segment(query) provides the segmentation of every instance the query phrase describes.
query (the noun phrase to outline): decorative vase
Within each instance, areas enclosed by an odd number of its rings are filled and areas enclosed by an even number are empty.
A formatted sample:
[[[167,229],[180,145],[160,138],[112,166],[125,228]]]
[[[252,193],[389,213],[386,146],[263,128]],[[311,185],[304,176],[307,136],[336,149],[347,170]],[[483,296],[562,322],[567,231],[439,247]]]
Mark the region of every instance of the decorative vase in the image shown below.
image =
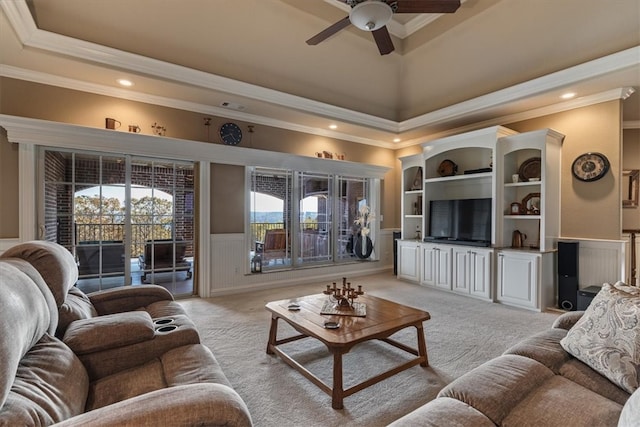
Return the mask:
[[[361,259],[365,259],[369,258],[373,250],[373,243],[371,239],[367,236],[358,235],[358,236],[355,240],[355,246],[354,251],[357,256]]]

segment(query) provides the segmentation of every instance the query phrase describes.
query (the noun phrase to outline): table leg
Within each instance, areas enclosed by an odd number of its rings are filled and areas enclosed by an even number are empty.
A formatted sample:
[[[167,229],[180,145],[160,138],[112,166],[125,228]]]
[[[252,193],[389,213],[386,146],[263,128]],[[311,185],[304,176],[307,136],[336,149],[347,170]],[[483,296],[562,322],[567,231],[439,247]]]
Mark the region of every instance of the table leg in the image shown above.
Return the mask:
[[[277,331],[277,327],[278,317],[272,315],[268,342],[266,353],[271,355],[275,354],[272,349],[276,344]]]
[[[343,380],[342,354],[336,351],[333,355],[334,362],[333,371],[332,403],[332,409],[343,409],[343,397],[344,399]]]
[[[422,323],[418,323],[420,324],[416,325],[417,333],[418,350],[419,356],[424,356],[425,360],[420,365],[424,367],[429,367],[428,357],[426,349],[426,343]]]

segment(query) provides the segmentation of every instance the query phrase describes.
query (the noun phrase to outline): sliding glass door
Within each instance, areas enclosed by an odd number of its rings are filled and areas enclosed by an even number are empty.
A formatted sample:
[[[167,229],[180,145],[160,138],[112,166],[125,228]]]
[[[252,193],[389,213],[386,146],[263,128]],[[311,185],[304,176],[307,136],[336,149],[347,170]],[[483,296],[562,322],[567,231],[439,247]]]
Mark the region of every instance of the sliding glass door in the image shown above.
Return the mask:
[[[190,295],[194,293],[193,277],[194,261],[194,165],[190,163],[115,155],[43,150],[40,169],[43,177],[40,218],[44,239],[57,242],[64,246],[74,255],[78,265],[80,279],[77,286],[86,292],[121,286],[154,283],[164,286],[176,295]]]

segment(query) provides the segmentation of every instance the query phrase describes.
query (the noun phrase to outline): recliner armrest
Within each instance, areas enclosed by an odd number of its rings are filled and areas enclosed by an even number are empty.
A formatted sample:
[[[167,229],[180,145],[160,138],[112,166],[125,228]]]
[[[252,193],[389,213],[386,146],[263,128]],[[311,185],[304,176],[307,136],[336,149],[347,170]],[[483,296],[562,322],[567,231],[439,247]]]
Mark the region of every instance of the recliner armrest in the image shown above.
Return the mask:
[[[159,301],[174,301],[172,294],[166,288],[155,285],[140,285],[138,286],[115,288],[91,293],[87,295],[99,315],[119,313],[137,310]]]
[[[584,311],[571,311],[562,314],[555,320],[552,326],[554,328],[558,328],[568,330],[572,328],[575,324],[582,316],[584,313]]]
[[[66,330],[62,341],[70,347],[76,355],[88,354],[126,346],[153,339],[155,335],[153,322],[149,314],[143,311],[135,311],[101,316],[73,321]]]
[[[166,388],[141,395],[73,417],[55,425],[61,427],[83,426],[90,425],[96,427],[153,425],[210,426],[247,427],[253,426],[247,406],[238,394],[229,387],[221,384],[201,383]]]

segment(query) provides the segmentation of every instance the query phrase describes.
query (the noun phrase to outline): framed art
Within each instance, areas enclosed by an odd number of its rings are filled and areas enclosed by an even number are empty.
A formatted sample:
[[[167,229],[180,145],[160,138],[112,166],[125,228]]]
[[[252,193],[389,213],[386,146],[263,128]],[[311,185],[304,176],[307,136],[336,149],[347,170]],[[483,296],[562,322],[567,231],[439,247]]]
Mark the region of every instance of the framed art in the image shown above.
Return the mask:
[[[636,169],[634,170],[623,170],[622,189],[623,194],[622,197],[622,208],[637,208],[639,205],[640,170]]]

